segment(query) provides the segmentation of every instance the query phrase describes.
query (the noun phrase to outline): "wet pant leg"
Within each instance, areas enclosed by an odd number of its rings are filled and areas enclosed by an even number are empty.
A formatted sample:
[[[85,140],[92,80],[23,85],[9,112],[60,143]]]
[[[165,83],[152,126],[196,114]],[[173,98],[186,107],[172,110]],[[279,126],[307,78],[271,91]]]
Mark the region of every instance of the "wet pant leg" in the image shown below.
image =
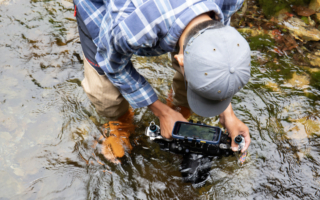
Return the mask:
[[[117,119],[128,111],[129,105],[119,91],[108,79],[100,67],[95,59],[97,48],[93,41],[91,36],[77,8],[76,9],[76,16],[78,27],[82,50],[83,50],[84,72],[85,77],[82,82],[82,86],[84,89],[90,100],[94,105],[99,115],[109,118],[112,120]]]
[[[128,111],[129,104],[119,91],[108,79],[105,74],[100,75],[89,63],[84,56],[84,73],[85,77],[81,83],[84,90],[88,96],[90,100],[94,105],[98,114],[102,116],[107,117],[113,119],[117,119]]]

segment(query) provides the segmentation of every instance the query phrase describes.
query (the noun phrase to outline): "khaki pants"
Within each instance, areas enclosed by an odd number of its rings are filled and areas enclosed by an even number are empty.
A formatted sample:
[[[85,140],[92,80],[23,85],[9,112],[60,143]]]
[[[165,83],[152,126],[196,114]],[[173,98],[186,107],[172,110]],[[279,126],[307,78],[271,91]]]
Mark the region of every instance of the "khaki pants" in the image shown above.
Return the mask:
[[[91,66],[84,56],[84,73],[85,77],[82,82],[82,86],[84,89],[90,100],[94,105],[99,115],[113,119],[116,119],[123,115],[128,110],[129,106],[128,102],[124,98],[119,91],[108,79],[105,75],[99,75],[95,69]],[[172,66],[176,71],[173,80],[173,92],[174,90],[173,103],[174,105],[181,106],[189,107],[188,105],[185,86],[184,82],[184,78],[181,72],[178,62],[174,58],[175,53],[172,53]]]

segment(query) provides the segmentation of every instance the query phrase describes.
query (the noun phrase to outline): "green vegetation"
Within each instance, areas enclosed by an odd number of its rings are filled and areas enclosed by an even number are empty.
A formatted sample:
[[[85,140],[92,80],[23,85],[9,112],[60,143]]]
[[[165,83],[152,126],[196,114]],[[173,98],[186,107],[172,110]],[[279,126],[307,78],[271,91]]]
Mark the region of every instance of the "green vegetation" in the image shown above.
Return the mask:
[[[291,11],[291,7],[294,5],[299,6],[304,5],[308,5],[310,2],[310,0],[260,0],[258,1],[263,11],[266,16],[270,17],[277,13],[278,12],[283,9],[288,9],[288,11]]]
[[[260,35],[252,37],[246,38],[248,40],[251,50],[258,50],[262,51],[270,49],[273,49],[275,47],[275,43],[274,39],[272,39],[269,35],[263,34],[265,35]]]
[[[320,89],[320,71],[318,72],[314,72],[310,73],[311,77],[310,85],[311,85],[316,88],[319,89]]]
[[[303,16],[302,18],[301,16],[301,21],[302,19],[305,23],[305,24],[309,25],[309,21],[308,17]]]

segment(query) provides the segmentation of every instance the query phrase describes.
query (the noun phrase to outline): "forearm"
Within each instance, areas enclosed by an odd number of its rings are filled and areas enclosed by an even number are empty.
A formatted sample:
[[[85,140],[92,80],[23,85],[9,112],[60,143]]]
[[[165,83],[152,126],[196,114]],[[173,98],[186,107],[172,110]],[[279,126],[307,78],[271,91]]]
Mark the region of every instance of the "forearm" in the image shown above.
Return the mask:
[[[232,117],[235,117],[235,115],[233,111],[231,103],[230,103],[228,107],[226,108],[224,112],[223,112],[219,115],[221,124],[224,125],[225,120]]]
[[[123,55],[116,52],[109,58],[107,52],[98,52],[96,58],[101,68],[105,73],[109,81],[117,88],[124,98],[128,101],[132,108],[138,108],[147,106],[154,102],[158,99],[156,94],[151,85],[147,82],[143,76],[139,74],[132,64],[130,60],[130,56]]]
[[[171,134],[175,123],[177,121],[187,121],[181,114],[172,109],[168,106],[162,103],[162,102],[158,100],[156,101],[147,107],[159,118],[160,123],[161,133],[161,135],[165,138],[171,138]]]
[[[173,110],[171,108],[164,104],[159,100],[156,101],[148,106],[149,109],[153,112],[155,116],[160,117],[164,116],[165,114],[169,113],[170,110]]]

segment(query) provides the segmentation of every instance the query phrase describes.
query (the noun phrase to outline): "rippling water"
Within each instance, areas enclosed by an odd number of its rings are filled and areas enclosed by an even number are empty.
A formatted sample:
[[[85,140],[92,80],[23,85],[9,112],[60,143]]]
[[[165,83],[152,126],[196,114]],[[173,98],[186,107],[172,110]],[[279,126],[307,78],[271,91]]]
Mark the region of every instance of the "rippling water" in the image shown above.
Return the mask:
[[[155,119],[151,112],[144,108],[134,110],[136,129],[130,139],[133,149],[120,164],[114,164],[105,159],[99,150],[100,144],[96,145],[96,138],[101,137],[101,126],[106,120],[98,116],[80,85],[83,75],[82,52],[78,37],[76,20],[73,16],[73,2],[61,0],[52,1],[48,0],[0,0],[0,78],[1,82],[0,93],[0,199],[196,199],[320,199],[320,175],[319,163],[320,141],[319,100],[320,90],[318,76],[319,70],[292,64],[294,59],[289,56],[280,56],[271,51],[273,45],[268,38],[246,36],[252,48],[252,77],[249,84],[236,95],[232,101],[236,115],[249,126],[252,140],[249,150],[249,158],[242,168],[238,166],[234,157],[211,160],[210,176],[202,187],[196,187],[190,183],[183,183],[179,168],[183,157],[161,151],[157,145],[150,142],[143,135],[144,130],[150,121]],[[169,92],[174,72],[170,67],[170,58],[167,54],[160,57],[133,57],[134,64],[141,74],[145,75],[154,87],[160,99],[165,100]],[[206,119],[193,115],[194,119],[202,120],[213,125],[217,125],[218,118]]]

